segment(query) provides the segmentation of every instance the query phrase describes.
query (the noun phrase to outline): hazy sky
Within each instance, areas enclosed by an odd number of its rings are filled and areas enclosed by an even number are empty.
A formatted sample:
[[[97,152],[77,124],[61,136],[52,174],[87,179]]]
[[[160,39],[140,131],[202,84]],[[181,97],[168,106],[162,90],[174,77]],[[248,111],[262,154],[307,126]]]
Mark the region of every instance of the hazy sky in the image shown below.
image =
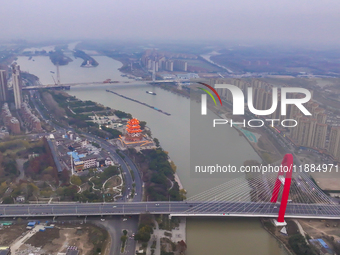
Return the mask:
[[[260,42],[283,42],[337,44],[340,40],[340,0],[80,0],[1,0],[0,19],[1,28],[0,39],[83,39],[87,38],[110,39],[158,39],[195,40],[205,39],[233,41],[237,40],[245,43]]]

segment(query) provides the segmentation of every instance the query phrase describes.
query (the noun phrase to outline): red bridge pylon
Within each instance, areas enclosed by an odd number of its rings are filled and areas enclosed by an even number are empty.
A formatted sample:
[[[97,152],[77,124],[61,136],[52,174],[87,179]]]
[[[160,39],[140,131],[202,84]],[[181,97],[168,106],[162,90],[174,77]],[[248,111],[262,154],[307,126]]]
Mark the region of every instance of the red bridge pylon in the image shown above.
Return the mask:
[[[282,223],[284,223],[284,218],[288,201],[289,194],[291,183],[292,172],[293,162],[293,155],[291,154],[286,154],[283,159],[274,187],[272,195],[271,200],[270,202],[275,203],[277,202],[279,192],[281,184],[282,182],[284,185],[283,193],[282,195],[277,222]]]

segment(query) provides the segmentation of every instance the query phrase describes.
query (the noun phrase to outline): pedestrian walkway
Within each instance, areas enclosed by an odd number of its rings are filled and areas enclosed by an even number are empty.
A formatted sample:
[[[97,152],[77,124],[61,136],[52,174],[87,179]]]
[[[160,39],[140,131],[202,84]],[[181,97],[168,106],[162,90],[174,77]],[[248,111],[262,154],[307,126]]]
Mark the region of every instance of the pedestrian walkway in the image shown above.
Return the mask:
[[[15,241],[14,242],[11,246],[11,250],[12,254],[17,254],[20,247],[30,238],[41,229],[43,229],[46,227],[42,225],[36,225],[33,229],[27,232],[24,236],[20,238]]]

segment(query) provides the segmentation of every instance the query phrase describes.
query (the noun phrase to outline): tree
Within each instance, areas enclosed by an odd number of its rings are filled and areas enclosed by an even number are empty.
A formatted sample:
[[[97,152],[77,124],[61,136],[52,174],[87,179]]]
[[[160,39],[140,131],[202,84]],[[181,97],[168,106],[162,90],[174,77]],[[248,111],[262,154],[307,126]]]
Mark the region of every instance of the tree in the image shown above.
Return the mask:
[[[141,122],[139,123],[142,131],[143,129],[144,131],[145,125],[146,127],[147,122],[143,121],[139,121]]]
[[[305,238],[300,234],[296,234],[292,236],[291,236],[288,241],[293,250],[297,255],[304,254],[316,255],[316,254],[312,249],[306,242]]]
[[[12,197],[8,196],[3,199],[3,204],[13,204],[14,202]]]
[[[152,214],[148,213],[144,213],[140,215],[140,224],[145,225],[147,225],[154,226],[154,216]]]
[[[174,172],[176,172],[177,168],[177,167],[173,161],[171,161],[170,164],[173,171]]]
[[[82,182],[79,176],[73,175],[70,179],[72,184],[79,186],[83,183]]]
[[[8,186],[6,181],[5,181],[1,183],[0,188],[0,193],[4,192],[5,191],[6,191]]]
[[[39,188],[35,185],[32,183],[24,183],[22,184],[21,184],[20,188],[22,193],[26,193],[26,199],[28,199],[32,196],[37,196],[39,192]]]
[[[61,173],[61,174],[60,178],[63,183],[67,184],[69,182],[70,178],[70,177],[66,168],[65,167]]]
[[[126,235],[122,235],[121,238],[122,243],[125,243],[127,239],[127,236]]]
[[[4,176],[5,176],[5,174],[4,169],[2,163],[3,165],[3,157],[1,151],[0,153],[0,178]]]
[[[159,140],[156,138],[153,139],[153,140],[155,143],[156,147],[159,147],[160,145]]]
[[[179,242],[178,241],[177,248],[178,252],[181,254],[185,254],[186,250],[187,250],[187,246],[185,242],[182,240]]]
[[[186,195],[187,193],[185,189],[180,189],[179,192],[181,201],[182,200],[186,200]]]
[[[102,174],[101,173],[101,177],[105,178],[107,179],[111,177],[119,174],[120,173],[117,167],[115,166],[110,166],[106,168],[105,168]]]
[[[122,118],[126,118],[131,119],[132,117],[132,115],[128,113],[126,113],[122,111],[116,110],[114,113],[117,117]]]
[[[135,236],[135,240],[138,240],[142,242],[148,242],[150,239],[153,232],[152,227],[147,225],[140,225],[140,227],[138,231]]]
[[[77,195],[78,188],[75,186],[70,186],[63,189],[63,196],[66,197],[71,198],[73,200],[76,193]]]
[[[54,169],[53,168],[52,166],[49,166],[43,170],[42,173],[43,174],[47,174],[51,175],[52,174]]]

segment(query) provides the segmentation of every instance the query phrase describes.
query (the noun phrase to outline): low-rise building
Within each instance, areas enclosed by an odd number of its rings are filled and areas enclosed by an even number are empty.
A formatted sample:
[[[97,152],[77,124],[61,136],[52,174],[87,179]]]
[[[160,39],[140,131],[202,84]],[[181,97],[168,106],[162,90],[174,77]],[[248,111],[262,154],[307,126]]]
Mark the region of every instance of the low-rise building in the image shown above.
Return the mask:
[[[104,159],[105,158],[99,158],[97,161],[97,167],[112,166],[114,165],[114,161],[112,159],[108,158]]]
[[[318,249],[319,253],[319,254],[324,255],[333,255],[335,254],[333,250],[329,247],[323,239],[310,239],[309,241],[314,247]]]
[[[66,255],[78,255],[79,253],[79,252],[78,248],[74,246],[70,246],[70,248],[69,246],[66,252]]]
[[[17,198],[16,196],[16,201],[19,202],[25,202],[25,197],[23,196],[18,196]]]
[[[97,167],[97,163],[98,157],[97,155],[90,155],[88,156],[87,156],[83,158],[82,159],[82,160],[84,164],[84,169],[88,169],[90,168]]]
[[[83,161],[75,161],[73,162],[74,170],[76,171],[80,171],[84,170],[84,165]]]
[[[10,247],[0,247],[0,255],[10,255],[11,253]]]

